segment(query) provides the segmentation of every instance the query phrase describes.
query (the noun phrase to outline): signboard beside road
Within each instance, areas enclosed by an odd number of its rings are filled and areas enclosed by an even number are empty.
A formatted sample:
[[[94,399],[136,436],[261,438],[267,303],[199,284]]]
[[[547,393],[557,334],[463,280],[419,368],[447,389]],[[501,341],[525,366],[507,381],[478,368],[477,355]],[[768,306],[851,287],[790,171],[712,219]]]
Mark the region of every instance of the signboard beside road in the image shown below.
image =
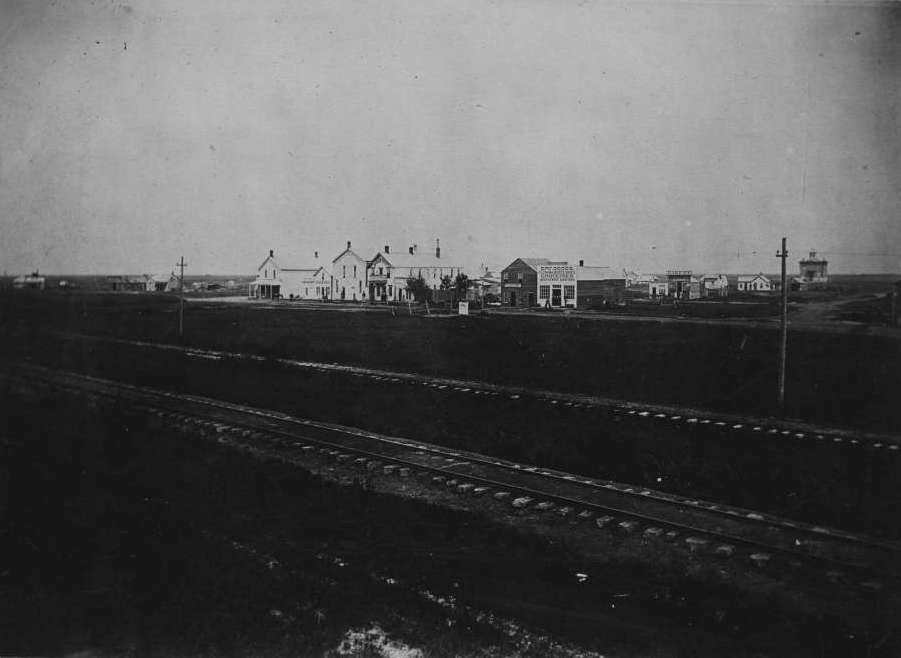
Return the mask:
[[[458,302],[458,315],[468,315],[469,303],[468,301]]]

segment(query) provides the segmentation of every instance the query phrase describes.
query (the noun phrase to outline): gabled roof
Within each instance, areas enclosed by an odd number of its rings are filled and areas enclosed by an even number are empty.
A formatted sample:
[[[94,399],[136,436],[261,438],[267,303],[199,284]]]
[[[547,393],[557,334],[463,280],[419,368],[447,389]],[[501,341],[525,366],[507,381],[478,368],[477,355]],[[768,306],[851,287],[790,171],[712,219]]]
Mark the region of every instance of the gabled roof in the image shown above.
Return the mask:
[[[263,260],[265,261],[261,262],[257,269],[261,269],[268,261],[272,260],[276,265],[277,268],[279,266],[275,260],[274,255],[269,255]]]
[[[539,266],[543,265],[558,264],[565,264],[565,261],[552,261],[546,258],[517,258],[504,268],[505,270],[510,268],[518,262],[521,262],[537,272]]]
[[[280,271],[296,271],[312,269],[317,269],[323,265],[318,263],[312,265],[296,267],[284,267],[280,266],[279,261],[286,262],[302,262],[302,259],[290,253],[287,257],[282,254],[277,257],[273,255],[266,257],[260,264],[257,269],[262,269],[265,264],[271,260],[275,266]]]
[[[749,282],[758,279],[762,279],[768,282],[770,281],[766,276],[761,273],[751,275],[738,275],[737,280],[740,282]]]
[[[335,263],[343,256],[348,253],[350,253],[363,262],[368,263],[375,257],[367,258],[360,255],[361,253],[370,254],[378,254],[377,250],[363,249],[356,247],[349,247],[341,251],[331,262]]]

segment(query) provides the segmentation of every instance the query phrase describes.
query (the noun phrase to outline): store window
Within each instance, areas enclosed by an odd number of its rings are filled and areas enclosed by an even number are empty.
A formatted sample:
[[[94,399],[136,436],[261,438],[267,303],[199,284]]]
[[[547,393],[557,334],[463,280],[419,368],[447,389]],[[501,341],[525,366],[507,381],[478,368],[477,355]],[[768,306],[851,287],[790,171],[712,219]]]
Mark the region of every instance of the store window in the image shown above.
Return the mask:
[[[550,285],[543,285],[539,287],[539,299],[544,300],[548,299],[550,296]]]
[[[575,286],[571,285],[565,285],[564,288],[564,298],[568,300],[575,298]]]

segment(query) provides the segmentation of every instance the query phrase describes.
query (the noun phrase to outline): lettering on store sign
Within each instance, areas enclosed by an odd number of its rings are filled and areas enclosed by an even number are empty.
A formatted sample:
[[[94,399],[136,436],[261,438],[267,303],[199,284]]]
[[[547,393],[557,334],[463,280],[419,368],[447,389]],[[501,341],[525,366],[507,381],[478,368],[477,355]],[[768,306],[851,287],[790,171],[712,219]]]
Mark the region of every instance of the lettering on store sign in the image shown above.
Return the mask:
[[[539,273],[539,279],[543,282],[568,282],[575,281],[575,268],[568,265],[554,265],[552,266],[540,266]]]

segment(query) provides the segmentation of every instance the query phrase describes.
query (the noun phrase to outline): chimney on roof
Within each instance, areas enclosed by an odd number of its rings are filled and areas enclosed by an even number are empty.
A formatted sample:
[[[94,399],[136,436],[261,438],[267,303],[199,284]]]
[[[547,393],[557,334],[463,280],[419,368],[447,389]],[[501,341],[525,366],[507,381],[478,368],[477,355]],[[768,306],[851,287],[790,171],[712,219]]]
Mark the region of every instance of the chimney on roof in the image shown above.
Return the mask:
[[[580,259],[579,262],[579,267],[584,267],[584,260]]]
[[[351,247],[351,242],[349,239],[347,242],[347,247],[345,248],[350,249]]]
[[[435,253],[436,257],[440,259],[441,250],[440,249],[440,239],[436,238],[436,249]]]
[[[269,256],[272,257],[274,256],[274,250],[270,249],[269,252]]]
[[[409,250],[409,254],[412,255],[414,254],[414,246],[410,246],[408,250]]]
[[[390,254],[390,246],[386,244],[385,246],[384,244],[384,250],[385,254]]]
[[[317,259],[318,259],[318,250],[316,251],[314,251],[314,258]]]
[[[816,252],[815,250],[811,250],[810,253],[810,259],[812,260],[816,258]]]

